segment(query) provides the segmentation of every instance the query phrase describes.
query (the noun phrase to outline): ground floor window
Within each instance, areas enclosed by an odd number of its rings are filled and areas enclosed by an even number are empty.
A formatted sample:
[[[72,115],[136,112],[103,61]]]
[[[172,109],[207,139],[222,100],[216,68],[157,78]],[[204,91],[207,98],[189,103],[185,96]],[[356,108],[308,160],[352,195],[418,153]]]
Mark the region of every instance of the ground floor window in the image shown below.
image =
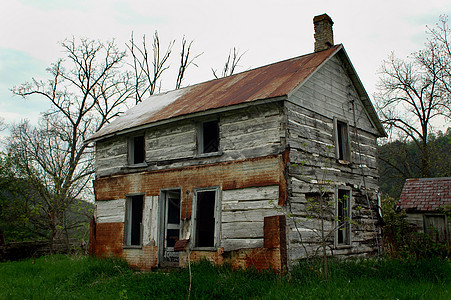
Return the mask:
[[[337,245],[351,245],[351,195],[350,190],[338,189],[336,212],[337,216],[336,221],[336,241]]]
[[[218,189],[215,188],[211,189],[200,189],[195,191],[195,200],[193,206],[194,232],[194,247],[216,247],[217,233],[219,225],[218,214],[219,216],[218,207],[219,207],[218,200]]]
[[[137,246],[141,245],[142,241],[142,225],[143,213],[144,199],[144,195],[135,195],[127,197],[126,210],[126,214],[124,230],[124,244],[127,246]]]

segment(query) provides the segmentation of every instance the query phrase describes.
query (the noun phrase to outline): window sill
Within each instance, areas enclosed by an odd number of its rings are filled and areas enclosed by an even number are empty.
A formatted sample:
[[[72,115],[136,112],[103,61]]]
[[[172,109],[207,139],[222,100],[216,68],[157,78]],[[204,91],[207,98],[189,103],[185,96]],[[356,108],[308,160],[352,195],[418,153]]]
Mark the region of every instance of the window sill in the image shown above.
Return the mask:
[[[121,248],[126,249],[142,249],[142,245],[123,245],[123,247]]]
[[[352,162],[344,160],[341,160],[337,159],[337,162],[342,165],[351,166],[352,164]]]
[[[131,168],[129,169],[138,168],[143,168],[148,166],[147,162],[142,162],[144,163],[132,164],[126,165],[126,168]]]
[[[195,155],[195,158],[204,158],[211,157],[220,156],[224,153],[221,150],[220,151],[207,153],[200,153]]]
[[[217,247],[194,247],[190,250],[195,251],[212,251],[216,252],[217,251]]]
[[[340,245],[336,245],[335,248],[338,249],[348,249],[352,248],[352,245],[347,245],[344,244]]]

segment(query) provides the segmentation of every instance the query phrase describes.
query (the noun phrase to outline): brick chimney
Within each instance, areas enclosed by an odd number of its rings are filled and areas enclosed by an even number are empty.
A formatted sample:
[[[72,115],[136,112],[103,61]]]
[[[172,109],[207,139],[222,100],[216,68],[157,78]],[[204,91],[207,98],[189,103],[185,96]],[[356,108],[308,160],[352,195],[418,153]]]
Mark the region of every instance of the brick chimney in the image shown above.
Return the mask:
[[[331,18],[326,14],[322,14],[314,17],[313,21],[314,25],[314,36],[315,40],[314,47],[314,52],[319,52],[330,48],[334,45],[333,34],[332,25],[333,27],[333,22]]]

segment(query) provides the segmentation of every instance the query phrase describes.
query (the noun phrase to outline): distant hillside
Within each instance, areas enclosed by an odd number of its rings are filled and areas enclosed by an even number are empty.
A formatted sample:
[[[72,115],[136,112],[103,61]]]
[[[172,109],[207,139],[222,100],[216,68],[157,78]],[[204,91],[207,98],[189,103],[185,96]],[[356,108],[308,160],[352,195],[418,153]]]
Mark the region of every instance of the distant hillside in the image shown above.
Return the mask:
[[[421,177],[419,169],[420,165],[420,151],[413,141],[395,141],[379,146],[379,158],[380,184],[382,193],[398,199],[406,178],[416,178]],[[429,155],[431,159],[431,164],[430,168],[432,177],[451,177],[451,128],[448,128],[446,133],[439,132],[437,135],[431,135],[429,141]]]

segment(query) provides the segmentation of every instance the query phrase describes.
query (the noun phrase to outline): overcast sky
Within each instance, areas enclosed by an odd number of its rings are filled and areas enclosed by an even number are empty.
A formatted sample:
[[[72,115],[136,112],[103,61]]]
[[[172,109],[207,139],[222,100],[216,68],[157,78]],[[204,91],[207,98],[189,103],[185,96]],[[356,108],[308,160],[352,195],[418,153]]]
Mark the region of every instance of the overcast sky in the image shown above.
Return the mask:
[[[145,34],[150,38],[156,29],[164,46],[172,39],[177,39],[173,52],[177,55],[182,36],[194,41],[192,50],[195,54],[204,53],[196,60],[198,67],[189,68],[185,76],[184,86],[213,79],[211,68],[220,70],[231,48],[236,47],[246,52],[241,61],[238,72],[312,52],[313,48],[313,16],[326,13],[333,19],[335,44],[342,43],[370,96],[376,91],[377,71],[383,61],[393,50],[398,57],[404,58],[411,53],[422,48],[426,38],[426,25],[434,26],[440,15],[450,15],[451,1],[447,0],[410,1],[398,0],[361,1],[345,0],[340,1],[248,0],[213,1],[209,0],[125,0],[8,0],[2,2],[0,13],[0,116],[7,122],[16,122],[26,118],[36,123],[40,112],[46,110],[47,104],[43,99],[35,98],[27,101],[11,95],[10,88],[35,78],[48,79],[45,69],[58,58],[63,56],[59,42],[71,36],[105,40],[114,39],[123,50],[133,30],[136,39]],[[173,89],[175,79],[170,77],[163,81],[163,89]],[[177,68],[177,61],[172,61],[172,70]]]

